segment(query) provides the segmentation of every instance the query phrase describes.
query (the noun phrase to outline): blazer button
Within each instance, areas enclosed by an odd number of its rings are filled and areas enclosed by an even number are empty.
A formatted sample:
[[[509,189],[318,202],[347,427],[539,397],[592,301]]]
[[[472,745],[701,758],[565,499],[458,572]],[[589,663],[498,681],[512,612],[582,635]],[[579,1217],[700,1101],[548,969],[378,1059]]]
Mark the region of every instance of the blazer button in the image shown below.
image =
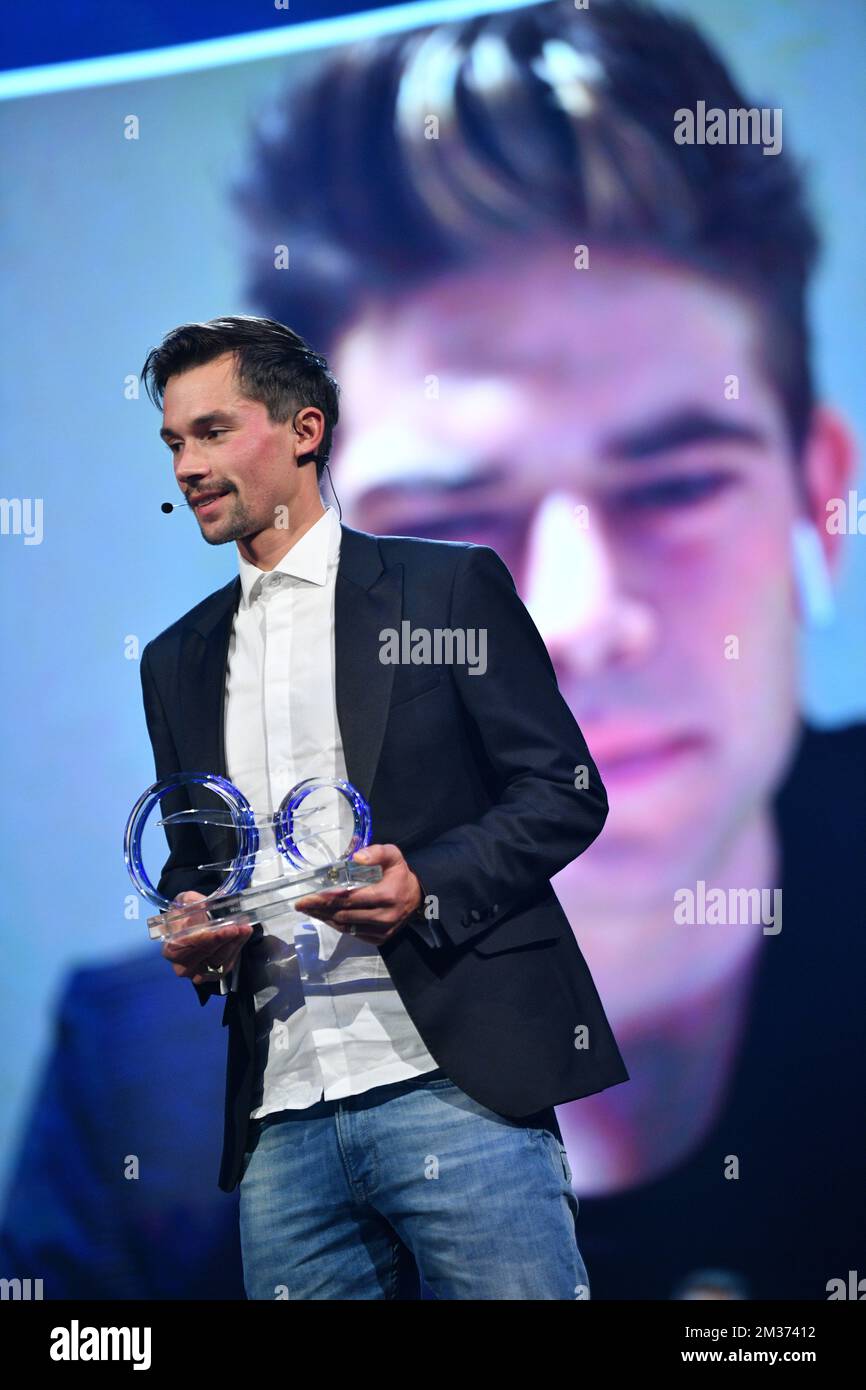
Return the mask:
[[[472,921],[477,922],[481,920],[481,914],[478,909],[474,908],[471,911],[471,915]]]

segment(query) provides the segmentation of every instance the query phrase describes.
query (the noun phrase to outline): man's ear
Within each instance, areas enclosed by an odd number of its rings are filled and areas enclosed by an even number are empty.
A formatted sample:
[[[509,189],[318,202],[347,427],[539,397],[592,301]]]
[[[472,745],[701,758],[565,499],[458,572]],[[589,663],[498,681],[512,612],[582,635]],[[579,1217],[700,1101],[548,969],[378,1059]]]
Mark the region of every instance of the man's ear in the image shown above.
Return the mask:
[[[318,462],[318,452],[324,437],[325,419],[321,410],[313,406],[302,406],[295,411],[292,421],[292,429],[298,440],[295,460],[299,467],[308,462]]]

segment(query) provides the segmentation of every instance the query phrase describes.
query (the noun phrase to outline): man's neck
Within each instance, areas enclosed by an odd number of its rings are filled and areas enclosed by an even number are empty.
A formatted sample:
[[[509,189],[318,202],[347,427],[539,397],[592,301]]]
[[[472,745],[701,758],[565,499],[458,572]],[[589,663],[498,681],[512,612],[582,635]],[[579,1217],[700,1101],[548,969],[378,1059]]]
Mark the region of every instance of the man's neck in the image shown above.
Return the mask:
[[[638,918],[630,913],[623,920],[614,911],[603,921],[553,882],[568,917],[578,926],[579,941],[630,1071],[630,1083],[563,1106],[558,1112],[577,1186],[588,1195],[617,1191],[658,1175],[692,1150],[716,1117],[741,1041],[753,974],[761,951],[778,947],[776,941],[765,939],[761,925],[675,926],[671,905]],[[761,807],[714,863],[701,872],[708,886],[778,886],[779,869],[777,835],[769,809]]]
[[[589,890],[578,859],[553,880],[553,886],[570,920],[578,927],[580,943],[595,978],[605,981],[600,990],[623,1028],[660,1011],[745,957],[761,935],[761,927],[748,924],[689,926],[676,921],[673,890],[655,898],[617,902],[614,888]],[[778,888],[779,856],[777,832],[770,807],[759,805],[726,841],[704,854],[702,861],[680,877],[684,885],[702,879],[708,888]]]
[[[284,507],[289,523],[284,527],[272,527],[237,541],[238,550],[247,561],[263,571],[271,571],[302,537],[308,531],[324,516],[326,510],[318,493],[308,503],[294,502]]]

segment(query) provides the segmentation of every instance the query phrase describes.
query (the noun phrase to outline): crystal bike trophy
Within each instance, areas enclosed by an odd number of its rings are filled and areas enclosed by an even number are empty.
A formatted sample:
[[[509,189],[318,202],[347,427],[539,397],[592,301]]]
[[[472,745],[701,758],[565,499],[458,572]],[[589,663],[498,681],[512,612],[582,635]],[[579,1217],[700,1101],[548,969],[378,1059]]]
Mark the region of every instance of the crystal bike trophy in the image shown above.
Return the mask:
[[[138,892],[160,911],[147,921],[151,939],[178,939],[203,930],[260,923],[284,911],[288,904],[309,894],[375,882],[382,878],[382,866],[354,863],[353,855],[371,841],[371,816],[368,802],[349,782],[338,778],[306,778],[290,790],[275,813],[256,815],[242,792],[227,779],[215,774],[183,772],[152,785],[137,801],[128,818],[124,838],[124,857],[130,877]],[[179,834],[192,825],[198,830],[194,845],[219,854],[226,843],[212,838],[233,832],[237,843],[233,854],[208,862],[188,865],[189,870],[223,878],[218,887],[200,903],[175,905],[155,888],[142,860],[142,836],[152,813],[163,801],[186,791],[190,802],[203,791],[215,795],[222,806],[191,806],[162,815],[158,825]],[[274,877],[252,884],[254,870],[273,865]]]

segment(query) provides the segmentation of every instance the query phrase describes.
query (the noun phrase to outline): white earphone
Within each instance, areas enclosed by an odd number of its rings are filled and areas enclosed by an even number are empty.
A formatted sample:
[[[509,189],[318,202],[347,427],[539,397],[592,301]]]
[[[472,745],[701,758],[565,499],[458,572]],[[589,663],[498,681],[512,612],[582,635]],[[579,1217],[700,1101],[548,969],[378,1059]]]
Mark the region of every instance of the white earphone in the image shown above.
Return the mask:
[[[835,615],[835,602],[830,571],[818,531],[814,523],[804,517],[798,517],[793,524],[791,537],[794,571],[804,619],[808,626],[824,626],[831,622]]]

